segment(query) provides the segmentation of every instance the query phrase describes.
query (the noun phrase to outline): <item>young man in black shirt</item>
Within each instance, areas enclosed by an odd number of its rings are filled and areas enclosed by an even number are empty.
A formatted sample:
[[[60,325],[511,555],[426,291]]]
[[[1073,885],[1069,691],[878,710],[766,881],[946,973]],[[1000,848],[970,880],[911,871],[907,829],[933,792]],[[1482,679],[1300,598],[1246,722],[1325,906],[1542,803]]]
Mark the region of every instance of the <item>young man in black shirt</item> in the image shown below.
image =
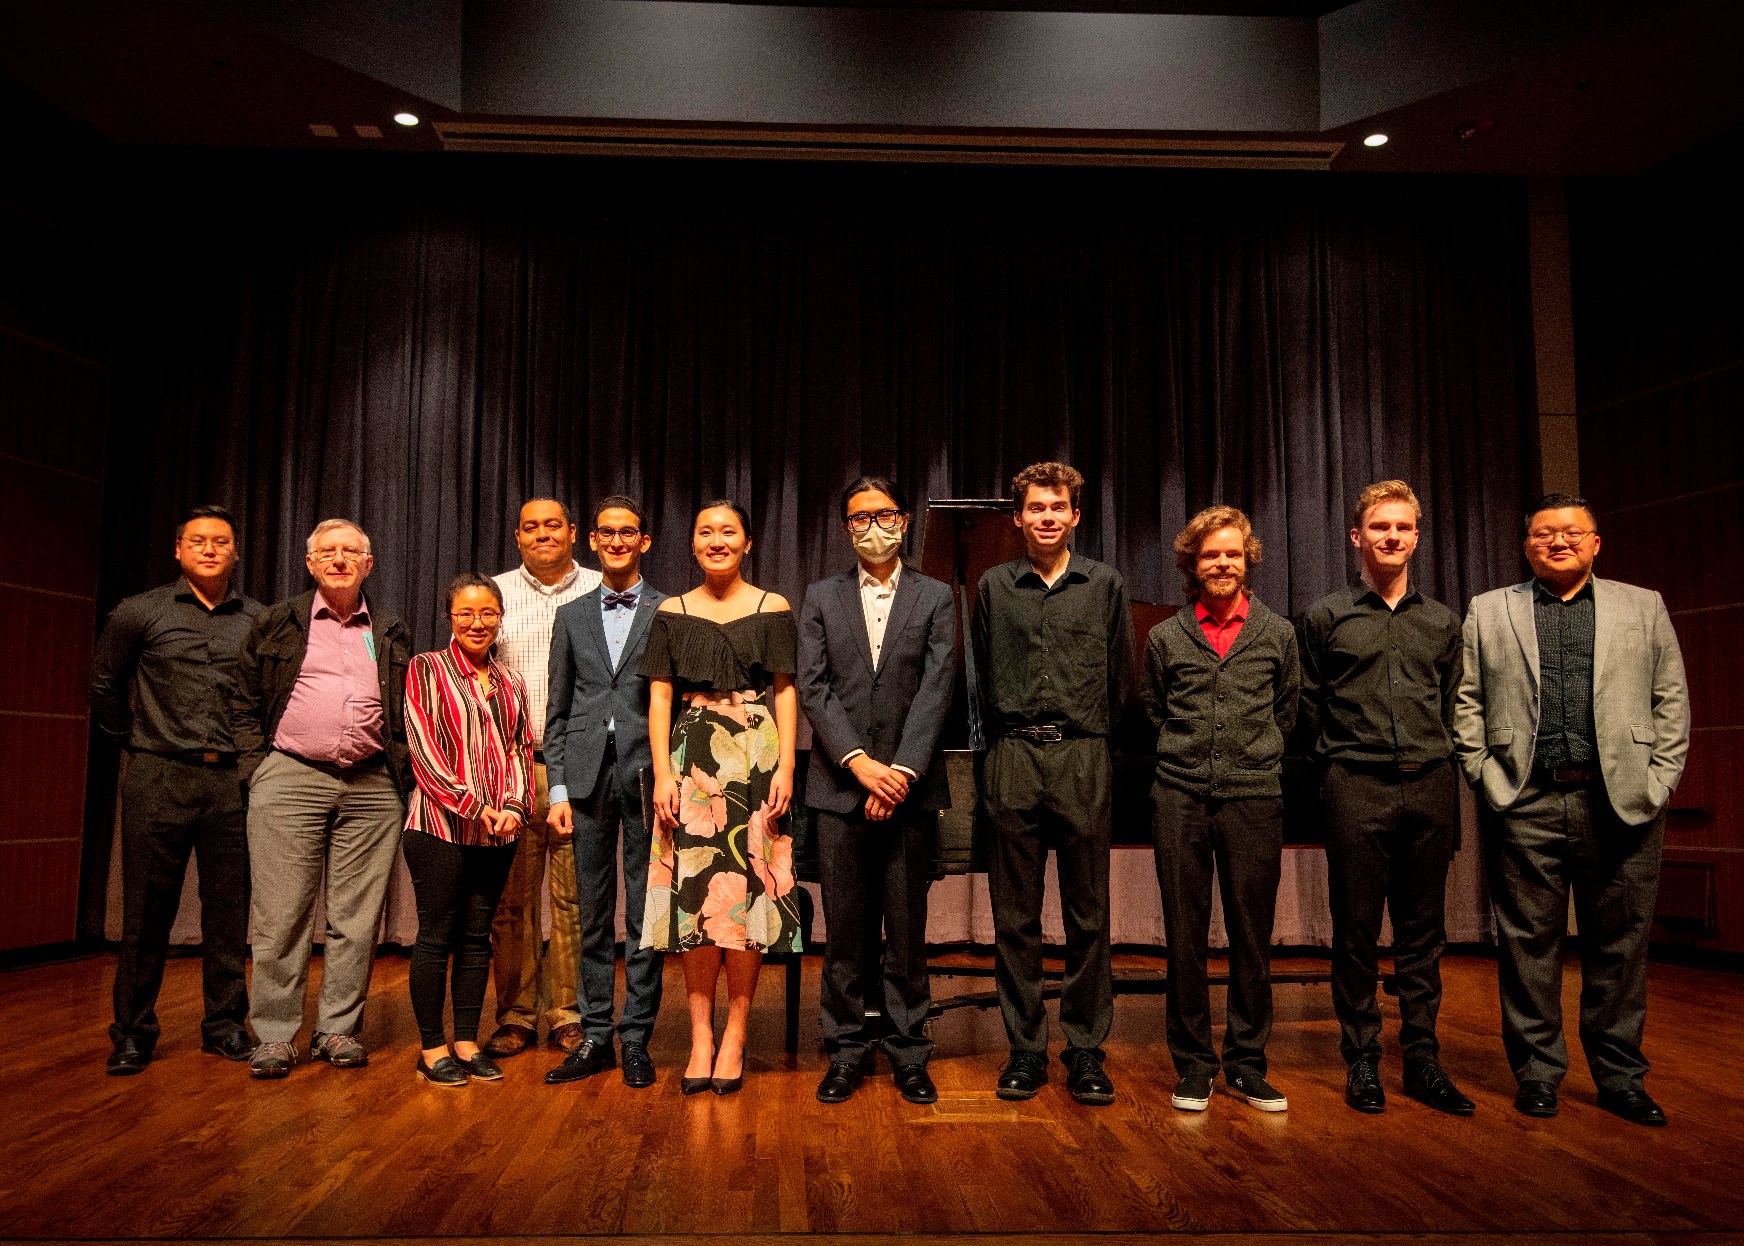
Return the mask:
[[[1011,1051],[996,1091],[1004,1099],[1030,1099],[1047,1080],[1047,1021],[1042,999],[1041,915],[1046,857],[1050,847],[1056,852],[1066,943],[1060,1010],[1069,1090],[1081,1104],[1110,1104],[1115,1089],[1103,1069],[1101,1044],[1112,1020],[1112,982],[1108,914],[1112,760],[1109,736],[1118,721],[1134,659],[1131,617],[1122,577],[1111,567],[1070,551],[1069,538],[1078,523],[1082,475],[1065,464],[1046,462],[1026,467],[1013,480],[1014,522],[1023,535],[1027,557],[990,569],[980,580],[972,629],[972,658],[989,747],[984,778],[986,802],[997,831],[989,874],[995,933],[996,984]]]
[[[1458,616],[1411,585],[1408,565],[1418,543],[1421,506],[1406,482],[1390,479],[1368,486],[1358,497],[1350,537],[1361,559],[1361,578],[1310,606],[1300,625],[1303,734],[1323,767],[1320,791],[1326,826],[1333,936],[1333,1003],[1341,1025],[1341,1049],[1348,1066],[1346,1102],[1360,1113],[1383,1112],[1386,1098],[1378,1074],[1382,1020],[1376,997],[1378,944],[1383,906],[1390,912],[1407,1095],[1441,1112],[1469,1116],[1475,1108],[1440,1068],[1435,1027],[1441,996],[1439,962],[1445,943],[1444,898],[1448,869],[1457,843],[1459,812],[1452,748],[1452,713],[1461,672],[1461,625]]]
[[[105,1070],[112,1075],[136,1075],[149,1063],[159,1035],[155,1006],[190,853],[198,853],[204,985],[203,1049],[231,1060],[245,1060],[254,1049],[246,1028],[247,996],[244,972],[249,900],[249,878],[244,799],[228,712],[238,652],[262,606],[232,589],[232,575],[238,559],[233,519],[224,507],[199,506],[177,527],[174,551],[183,574],[175,583],[123,600],[112,612],[94,653],[90,692],[95,722],[129,754],[122,791],[123,930],[113,994],[112,1051]]]

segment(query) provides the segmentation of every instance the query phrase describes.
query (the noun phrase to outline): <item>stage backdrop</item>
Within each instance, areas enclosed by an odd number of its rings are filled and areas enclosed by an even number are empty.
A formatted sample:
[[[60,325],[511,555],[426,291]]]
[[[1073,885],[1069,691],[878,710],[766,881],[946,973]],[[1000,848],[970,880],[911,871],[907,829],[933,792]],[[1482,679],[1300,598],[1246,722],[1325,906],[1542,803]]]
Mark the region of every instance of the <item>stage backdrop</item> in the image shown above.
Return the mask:
[[[807,583],[849,562],[834,510],[839,488],[862,470],[892,474],[916,496],[1000,496],[1025,462],[1062,457],[1087,476],[1077,548],[1119,567],[1135,599],[1179,601],[1168,543],[1187,515],[1216,500],[1247,508],[1266,547],[1256,590],[1273,607],[1294,614],[1352,573],[1348,505],[1361,485],[1389,475],[1410,479],[1426,506],[1418,583],[1457,608],[1473,593],[1520,577],[1518,511],[1538,479],[1521,185],[1511,180],[1258,173],[643,162],[548,158],[148,152],[117,183],[141,188],[117,251],[122,290],[105,511],[103,604],[171,577],[171,524],[186,504],[219,500],[240,515],[246,591],[268,601],[306,588],[302,540],[320,517],[352,516],[371,533],[377,557],[371,599],[406,616],[423,648],[442,637],[440,590],[456,571],[513,566],[512,519],[522,498],[547,493],[579,506],[612,491],[644,498],[655,538],[647,578],[671,592],[696,582],[686,528],[699,500],[727,494],[750,509],[756,541],[749,576],[797,601]]]

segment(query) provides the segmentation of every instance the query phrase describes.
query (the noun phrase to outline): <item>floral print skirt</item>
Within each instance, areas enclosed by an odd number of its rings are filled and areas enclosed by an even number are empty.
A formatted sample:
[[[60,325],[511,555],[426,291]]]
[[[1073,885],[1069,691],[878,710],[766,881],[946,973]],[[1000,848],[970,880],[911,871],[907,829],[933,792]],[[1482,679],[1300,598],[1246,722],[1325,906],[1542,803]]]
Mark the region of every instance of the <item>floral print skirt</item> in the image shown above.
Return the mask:
[[[767,952],[800,952],[802,943],[791,837],[785,820],[768,815],[769,792],[780,754],[779,734],[764,692],[689,692],[671,734],[671,773],[679,783],[680,823],[676,828],[654,827],[644,923],[644,946],[663,951],[685,951],[704,946]]]

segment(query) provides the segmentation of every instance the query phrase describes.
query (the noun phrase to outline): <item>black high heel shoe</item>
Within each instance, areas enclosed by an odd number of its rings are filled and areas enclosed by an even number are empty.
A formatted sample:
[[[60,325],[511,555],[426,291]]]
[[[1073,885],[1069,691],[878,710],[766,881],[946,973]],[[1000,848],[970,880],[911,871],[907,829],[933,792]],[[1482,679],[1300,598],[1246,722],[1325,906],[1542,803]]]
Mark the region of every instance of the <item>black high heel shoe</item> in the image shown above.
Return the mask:
[[[724,1096],[736,1092],[741,1089],[743,1083],[744,1057],[742,1053],[741,1058],[741,1073],[730,1078],[718,1077],[711,1077],[710,1085],[715,1094]]]
[[[697,1094],[711,1089],[712,1080],[709,1076],[697,1077],[683,1076],[680,1083],[682,1094],[686,1096]]]

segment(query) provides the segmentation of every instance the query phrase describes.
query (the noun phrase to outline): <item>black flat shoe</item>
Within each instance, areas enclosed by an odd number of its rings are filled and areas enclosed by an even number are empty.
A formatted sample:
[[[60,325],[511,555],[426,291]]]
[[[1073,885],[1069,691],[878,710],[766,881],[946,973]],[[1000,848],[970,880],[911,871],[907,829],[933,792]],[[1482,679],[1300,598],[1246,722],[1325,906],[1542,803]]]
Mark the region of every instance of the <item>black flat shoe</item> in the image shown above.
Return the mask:
[[[1404,1089],[1408,1096],[1438,1111],[1452,1115],[1469,1117],[1475,1113],[1475,1104],[1458,1089],[1435,1060],[1407,1061],[1404,1079]]]
[[[150,1053],[136,1039],[129,1037],[117,1042],[106,1061],[105,1074],[117,1076],[137,1075],[144,1069],[151,1059]]]
[[[454,1088],[466,1086],[470,1080],[465,1066],[452,1056],[444,1056],[438,1059],[434,1066],[427,1065],[420,1054],[416,1066],[416,1071],[419,1076],[431,1084],[447,1088]]]
[[[687,1096],[702,1093],[711,1089],[712,1079],[707,1076],[696,1077],[682,1076],[680,1082],[682,1094]]]
[[[1047,1061],[1043,1054],[1021,1051],[1013,1051],[998,1080],[996,1094],[1001,1100],[1025,1100],[1033,1098],[1048,1080]]]
[[[1523,1114],[1535,1118],[1551,1118],[1558,1114],[1559,1107],[1556,1087],[1547,1081],[1537,1080],[1527,1080],[1520,1083],[1515,1098],[1515,1108]]]
[[[937,1101],[937,1091],[925,1065],[898,1065],[894,1071],[894,1082],[903,1099],[915,1104],[931,1104]]]
[[[834,1060],[829,1066],[816,1091],[816,1097],[821,1103],[836,1104],[848,1101],[862,1080],[859,1061]]]
[[[1347,1082],[1345,1097],[1347,1105],[1353,1109],[1368,1114],[1378,1114],[1385,1110],[1385,1093],[1378,1076],[1378,1071],[1374,1059],[1364,1057],[1351,1064],[1347,1072]]]
[[[245,1030],[236,1030],[219,1040],[204,1039],[202,1043],[202,1052],[217,1055],[224,1059],[235,1062],[249,1061],[255,1049],[255,1044]]]
[[[492,1082],[502,1080],[503,1073],[493,1060],[482,1051],[468,1059],[457,1060],[473,1079]]]
[[[1600,1087],[1597,1098],[1598,1106],[1633,1124],[1652,1127],[1664,1127],[1667,1122],[1664,1112],[1644,1090],[1637,1088],[1609,1090]]]

